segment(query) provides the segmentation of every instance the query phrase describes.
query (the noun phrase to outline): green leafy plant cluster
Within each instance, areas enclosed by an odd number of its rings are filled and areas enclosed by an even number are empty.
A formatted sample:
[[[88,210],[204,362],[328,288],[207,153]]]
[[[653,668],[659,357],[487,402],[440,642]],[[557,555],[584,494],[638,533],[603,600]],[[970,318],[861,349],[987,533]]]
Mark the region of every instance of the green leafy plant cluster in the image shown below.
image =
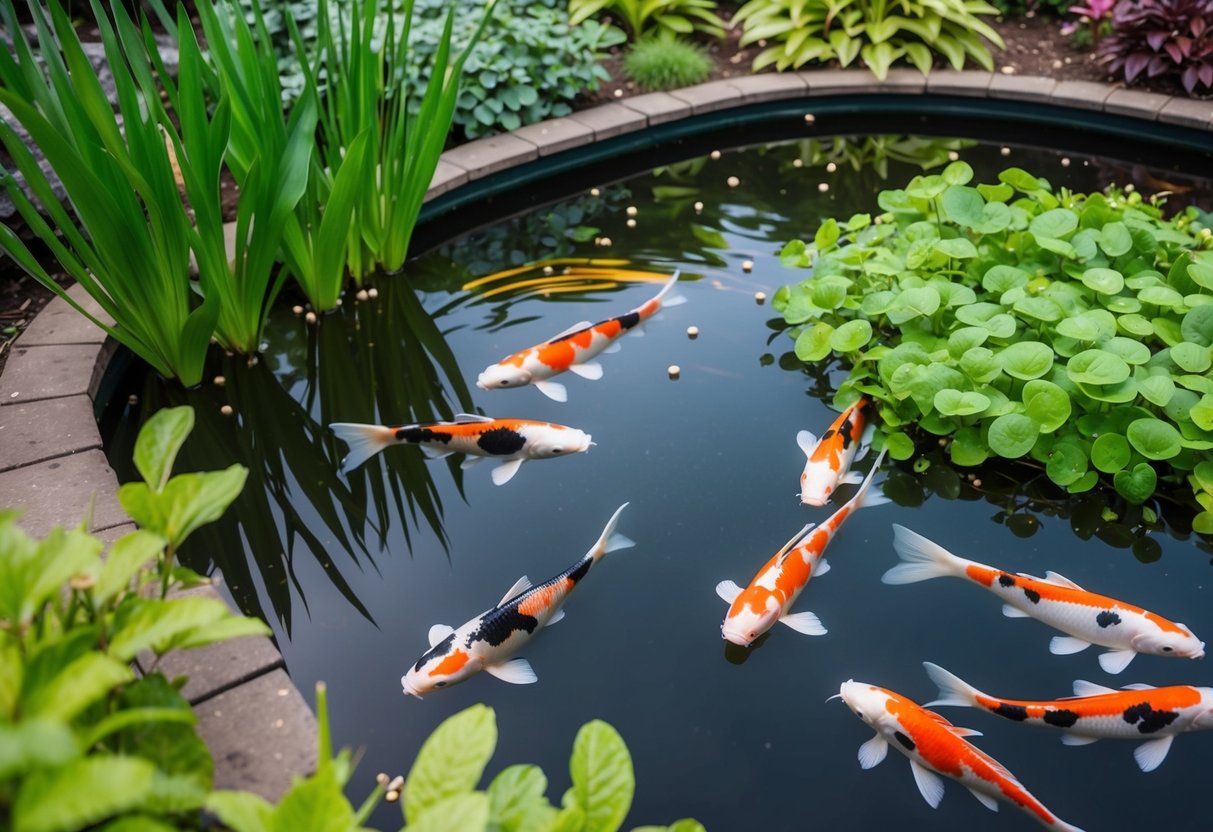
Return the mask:
[[[246,635],[269,634],[263,622],[233,614],[222,600],[203,597],[168,597],[166,591],[199,583],[199,576],[172,563],[173,542],[223,512],[243,482],[242,471],[228,471],[214,479],[202,475],[168,476],[176,450],[188,432],[188,408],[156,418],[140,438],[137,460],[163,511],[160,521],[117,539],[102,559],[103,542],[81,530],[54,530],[42,540],[31,539],[16,526],[17,512],[0,511],[0,827],[32,831],[77,829],[120,818],[145,830],[175,828],[204,805],[212,785],[212,759],[194,727],[196,719],[183,695],[156,668],[159,657],[170,650],[193,648]],[[138,676],[132,666],[137,656],[144,670]]]
[[[885,444],[894,458],[909,459],[923,434],[948,437],[951,460],[961,466],[979,465],[990,456],[1035,459],[1053,482],[1075,494],[1093,488],[1103,474],[1131,504],[1152,497],[1160,480],[1191,483],[1204,510],[1195,520],[1197,531],[1213,533],[1213,464],[1206,460],[1213,441],[1213,260],[1211,236],[1192,208],[1167,221],[1156,201],[1114,189],[1088,195],[1069,192],[1015,167],[1001,172],[998,183],[971,186],[972,168],[956,161],[940,174],[916,177],[903,189],[882,191],[877,201],[885,213],[874,220],[867,214],[823,222],[811,243],[791,241],[782,253],[785,264],[814,267],[814,278],[779,290],[773,302],[791,326],[797,357],[810,363],[835,354],[852,367],[836,398],[840,404],[865,394],[878,401]]]
[[[705,48],[697,44],[675,37],[653,37],[642,39],[629,49],[624,59],[623,66],[625,74],[644,91],[662,91],[701,83],[709,77],[712,65]]]
[[[715,12],[718,4],[713,0],[568,0],[568,12],[570,24],[579,25],[589,18],[603,12],[609,13],[624,23],[633,41],[651,35],[667,36],[686,35],[698,32],[718,38],[725,38],[725,23]]]
[[[752,64],[755,71],[772,64],[779,70],[798,68],[811,61],[823,62],[836,60],[845,68],[858,57],[879,79],[884,79],[893,62],[903,57],[926,76],[938,54],[959,71],[970,58],[988,71],[993,69],[993,61],[985,40],[1002,48],[1002,39],[981,16],[997,14],[997,9],[982,0],[931,0],[922,3],[911,0],[748,0],[732,18],[732,26],[743,25],[742,47],[765,40],[771,44],[759,53]]]
[[[446,719],[423,744],[406,778],[391,780],[380,774],[378,786],[356,811],[342,793],[354,769],[348,749],[334,755],[330,740],[324,687],[317,686],[320,764],[314,776],[296,783],[275,808],[259,797],[241,792],[215,792],[207,805],[233,832],[294,832],[299,829],[358,830],[383,797],[400,803],[407,830],[439,832],[614,832],[621,827],[631,805],[635,784],[631,758],[624,741],[609,724],[596,720],[583,725],[575,738],[569,768],[572,783],[558,810],[546,799],[547,778],[538,766],[522,764],[509,766],[492,779],[486,790],[476,790],[497,744],[495,712],[485,705],[474,705]],[[634,832],[704,832],[702,824],[685,818],[667,826],[640,826]]]

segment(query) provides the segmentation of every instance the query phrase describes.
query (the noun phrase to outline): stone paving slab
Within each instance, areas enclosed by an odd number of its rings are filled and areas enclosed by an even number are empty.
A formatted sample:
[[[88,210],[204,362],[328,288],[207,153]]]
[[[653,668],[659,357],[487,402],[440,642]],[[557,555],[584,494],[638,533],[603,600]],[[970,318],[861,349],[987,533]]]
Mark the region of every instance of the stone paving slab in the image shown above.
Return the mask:
[[[1062,106],[1099,111],[1103,109],[1105,101],[1113,89],[1106,84],[1086,81],[1062,81],[1055,86],[1050,96],[1050,102]]]
[[[502,134],[474,141],[446,152],[443,156],[444,161],[468,171],[469,179],[474,180],[502,170],[534,160],[538,157],[537,147],[532,143],[508,134]]]
[[[968,70],[957,71],[953,70],[933,70],[926,80],[926,88],[929,93],[973,97],[988,97],[991,81],[993,77],[990,73]]]
[[[880,92],[880,82],[867,70],[834,70],[826,73],[809,71],[798,73],[806,82],[810,96],[852,93],[876,94]]]
[[[740,91],[746,103],[755,103],[801,97],[807,93],[808,86],[803,76],[794,73],[760,73],[760,74],[728,79],[727,83]]]
[[[76,310],[63,298],[55,297],[35,318],[21,335],[17,343],[20,347],[73,344],[101,344],[107,336],[105,332]],[[103,322],[112,325],[113,321],[78,282],[67,290],[67,294],[79,303],[83,308]]]
[[[92,500],[92,521],[89,527],[90,531],[109,528],[130,522],[116,498],[117,482],[102,450],[90,450],[84,452],[0,473],[0,506],[25,510],[20,522],[27,533],[33,536],[43,536],[55,526],[73,527],[79,524],[87,512]]]
[[[1003,99],[1018,100],[1041,103],[1049,103],[1051,94],[1057,85],[1056,80],[1041,77],[1029,76],[1003,75],[999,74],[992,77],[989,88],[989,96]]]
[[[880,84],[880,91],[911,94],[924,92],[926,88],[927,77],[916,69],[910,68],[895,68],[888,71],[885,81]]]
[[[591,143],[595,137],[594,130],[587,125],[567,117],[561,117],[526,126],[514,131],[513,135],[535,144],[541,157]]]
[[[727,80],[719,80],[669,92],[672,96],[690,105],[692,114],[707,113],[736,106],[738,102],[738,88]]]
[[[277,669],[235,689],[218,695],[194,707],[199,719],[198,728],[215,761],[214,789],[247,789],[273,801],[278,799],[289,787],[292,777],[314,771],[316,764],[316,721],[308,705],[283,670]]]
[[[17,401],[8,407],[0,408],[0,472],[53,458],[101,447],[101,440],[93,413],[91,400],[85,395],[30,402]]]
[[[633,111],[642,115],[647,119],[647,123],[651,126],[677,120],[692,114],[692,108],[689,103],[668,93],[660,92],[644,94],[623,99],[619,102],[620,106]]]
[[[1162,94],[1142,92],[1133,90],[1116,89],[1104,101],[1104,111],[1153,121],[1157,119],[1158,113],[1171,98]]]
[[[1213,101],[1178,98],[1173,98],[1159,110],[1158,121],[1202,129],[1209,129],[1213,124]]]
[[[88,394],[98,349],[97,344],[83,344],[25,347],[18,341],[8,359],[0,383],[0,407],[38,400]]]
[[[640,130],[647,126],[648,120],[643,114],[613,103],[570,114],[567,118],[589,127],[593,130],[597,141]]]
[[[438,162],[429,188],[425,196],[424,201],[430,200],[468,182],[468,172],[443,158]]]

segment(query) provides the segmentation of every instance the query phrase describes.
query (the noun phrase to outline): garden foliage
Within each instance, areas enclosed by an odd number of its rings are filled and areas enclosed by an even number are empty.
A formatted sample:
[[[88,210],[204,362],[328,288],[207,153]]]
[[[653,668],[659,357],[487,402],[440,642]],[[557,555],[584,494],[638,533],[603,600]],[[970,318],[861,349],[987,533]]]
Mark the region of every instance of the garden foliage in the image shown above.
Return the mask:
[[[812,242],[792,241],[782,251],[785,264],[814,267],[814,278],[779,290],[773,302],[791,326],[798,358],[813,363],[835,354],[852,367],[835,400],[842,405],[866,394],[878,401],[884,442],[893,458],[908,459],[926,433],[946,438],[953,463],[976,466],[992,455],[1037,460],[1052,481],[1074,493],[1092,489],[1103,474],[1127,501],[1140,504],[1152,496],[1159,480],[1191,484],[1205,511],[1195,519],[1198,531],[1213,532],[1213,409],[1213,242],[1194,208],[1165,220],[1157,203],[1113,189],[1088,195],[1054,190],[1046,181],[1014,167],[1000,173],[998,183],[970,186],[972,168],[956,161],[939,175],[917,176],[903,189],[882,191],[877,201],[885,213],[874,220],[867,214],[823,222]]]
[[[700,45],[676,37],[651,37],[642,39],[630,48],[625,56],[623,65],[626,75],[645,91],[662,91],[701,83],[709,77],[712,65],[706,50]]]
[[[79,829],[120,817],[145,829],[173,828],[203,807],[212,784],[212,759],[194,727],[195,716],[178,689],[156,670],[157,658],[170,650],[193,648],[246,635],[269,634],[263,622],[233,614],[222,600],[203,597],[166,597],[166,590],[199,583],[199,576],[172,563],[172,541],[222,513],[243,484],[243,471],[169,477],[172,462],[187,434],[192,411],[185,408],[160,413],[140,435],[135,458],[147,481],[140,484],[161,511],[154,522],[113,542],[103,560],[104,543],[80,529],[54,529],[44,540],[32,540],[16,526],[16,512],[0,511],[0,826],[31,832]],[[144,671],[138,677],[130,664],[138,657]]]
[[[699,32],[718,38],[725,37],[725,24],[715,12],[717,5],[715,0],[568,0],[568,12],[570,24],[578,25],[597,14],[608,13],[625,24],[632,39],[637,40],[644,36],[655,35],[667,36],[686,35]]]
[[[1112,36],[1103,41],[1098,53],[1113,74],[1122,74],[1126,82],[1131,84],[1140,77],[1172,77],[1179,81],[1189,94],[1213,92],[1213,0],[1119,0],[1112,12]]]
[[[1002,39],[981,17],[998,11],[983,0],[820,0],[748,0],[733,17],[732,26],[743,25],[742,47],[765,40],[771,44],[759,53],[752,64],[755,71],[772,64],[779,70],[799,68],[807,63],[837,60],[845,68],[858,57],[879,79],[884,79],[893,62],[903,57],[926,76],[939,54],[959,71],[970,58],[988,71],[993,69],[993,61],[985,40],[1002,47]]]

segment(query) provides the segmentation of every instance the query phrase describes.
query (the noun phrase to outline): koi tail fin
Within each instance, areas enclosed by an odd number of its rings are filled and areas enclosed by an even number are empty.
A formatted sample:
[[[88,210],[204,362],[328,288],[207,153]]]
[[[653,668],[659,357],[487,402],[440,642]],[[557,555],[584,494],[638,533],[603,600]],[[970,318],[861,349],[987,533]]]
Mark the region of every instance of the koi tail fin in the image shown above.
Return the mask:
[[[973,707],[978,704],[977,697],[984,695],[978,690],[951,673],[939,666],[930,662],[922,662],[929,677],[939,687],[939,698],[927,703],[923,707],[945,706]]]
[[[342,460],[340,471],[343,475],[348,473],[385,448],[395,443],[395,431],[389,427],[368,424],[346,423],[333,423],[328,426],[338,438],[346,442],[349,447],[348,455]]]
[[[855,508],[865,508],[885,504],[891,501],[879,488],[871,489],[872,482],[880,467],[887,449],[882,451],[873,463],[871,468],[858,489],[856,496],[851,499],[855,501]]]
[[[662,308],[675,306],[683,304],[687,302],[687,298],[683,295],[679,293],[675,293],[671,294],[679,280],[680,274],[680,270],[676,270],[654,299],[660,303]]]
[[[615,531],[619,517],[623,510],[630,504],[626,502],[617,509],[608,522],[599,538],[586,556],[596,561],[600,559],[607,553],[635,546],[635,542],[623,535]]]
[[[894,534],[894,548],[903,562],[889,569],[881,578],[882,583],[896,585],[912,583],[939,577],[962,577],[967,562],[926,538],[898,524],[893,524]]]

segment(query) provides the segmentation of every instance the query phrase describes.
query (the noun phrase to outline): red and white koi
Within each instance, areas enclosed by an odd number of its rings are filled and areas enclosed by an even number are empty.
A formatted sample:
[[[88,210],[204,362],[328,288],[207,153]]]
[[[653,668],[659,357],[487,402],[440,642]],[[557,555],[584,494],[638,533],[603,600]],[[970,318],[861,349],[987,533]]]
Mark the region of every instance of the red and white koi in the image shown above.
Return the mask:
[[[349,452],[342,462],[341,473],[347,473],[387,447],[398,444],[418,445],[429,458],[442,458],[454,453],[467,455],[460,467],[466,469],[487,458],[501,459],[503,463],[492,471],[494,484],[503,485],[515,475],[523,462],[584,452],[593,444],[591,436],[577,429],[551,423],[517,419],[495,419],[475,414],[457,414],[454,421],[425,423],[392,427],[352,423],[334,423],[329,426],[338,437],[349,444]]]
[[[720,582],[716,588],[717,595],[731,605],[721,627],[723,639],[746,648],[778,621],[805,635],[824,635],[827,631],[813,612],[805,611],[793,614],[789,611],[813,575],[824,575],[830,568],[824,557],[825,550],[846,519],[857,509],[888,503],[888,498],[878,491],[869,491],[870,486],[884,456],[883,451],[873,465],[857,493],[821,526],[806,525],[767,562],[743,591],[731,579]]]
[[[1083,680],[1073,682],[1074,697],[1042,701],[1007,699],[987,695],[934,663],[924,662],[927,673],[939,688],[939,698],[926,706],[947,705],[981,708],[1012,721],[1061,729],[1063,745],[1086,745],[1101,739],[1147,740],[1134,750],[1134,758],[1143,772],[1153,771],[1163,762],[1176,734],[1213,728],[1213,688],[1184,685],[1157,687],[1139,683],[1126,686],[1119,691]]]
[[[618,339],[629,333],[643,334],[638,327],[663,308],[686,303],[686,297],[671,293],[680,276],[677,270],[656,295],[640,306],[622,315],[593,324],[589,321],[578,322],[548,341],[516,353],[485,369],[478,377],[477,386],[486,390],[532,385],[545,395],[558,402],[567,402],[567,391],[564,386],[548,379],[567,370],[587,379],[596,380],[603,376],[602,365],[591,360],[600,353],[611,353],[619,350]]]
[[[943,717],[894,692],[874,685],[849,680],[841,685],[838,696],[877,733],[861,746],[858,755],[861,767],[866,770],[884,761],[891,743],[907,757],[920,794],[932,808],[937,808],[943,796],[944,786],[939,774],[963,784],[983,806],[997,812],[999,799],[1016,806],[1047,828],[1069,832],[1082,832],[1078,828],[1061,820],[1032,795],[1002,764],[967,741],[966,736],[981,736],[979,732],[953,725]]]
[[[881,579],[885,584],[906,584],[938,577],[957,577],[986,588],[1004,601],[1003,614],[1011,618],[1034,618],[1069,635],[1053,637],[1049,651],[1056,655],[1075,654],[1093,644],[1111,648],[1099,657],[1100,666],[1110,674],[1120,673],[1138,653],[1199,659],[1204,656],[1204,644],[1185,626],[1131,604],[1088,591],[1058,573],[1048,571],[1044,579],[1018,573],[1011,573],[954,555],[921,535],[894,524],[894,547],[903,562],[887,571]]]
[[[542,629],[561,620],[565,614],[562,607],[572,590],[581,582],[592,567],[608,553],[636,545],[633,541],[615,531],[619,516],[628,504],[624,503],[612,516],[598,539],[585,556],[552,578],[533,586],[526,576],[519,579],[506,593],[498,604],[456,629],[443,625],[431,626],[428,636],[430,647],[401,679],[404,693],[419,697],[438,689],[459,683],[481,670],[512,684],[529,684],[538,680],[526,658],[509,658]]]
[[[862,397],[841,414],[819,440],[806,429],[797,434],[797,443],[808,459],[800,478],[802,504],[823,507],[839,484],[854,484],[862,481],[862,474],[850,471],[851,462],[866,456],[874,426],[866,424],[871,402]]]

